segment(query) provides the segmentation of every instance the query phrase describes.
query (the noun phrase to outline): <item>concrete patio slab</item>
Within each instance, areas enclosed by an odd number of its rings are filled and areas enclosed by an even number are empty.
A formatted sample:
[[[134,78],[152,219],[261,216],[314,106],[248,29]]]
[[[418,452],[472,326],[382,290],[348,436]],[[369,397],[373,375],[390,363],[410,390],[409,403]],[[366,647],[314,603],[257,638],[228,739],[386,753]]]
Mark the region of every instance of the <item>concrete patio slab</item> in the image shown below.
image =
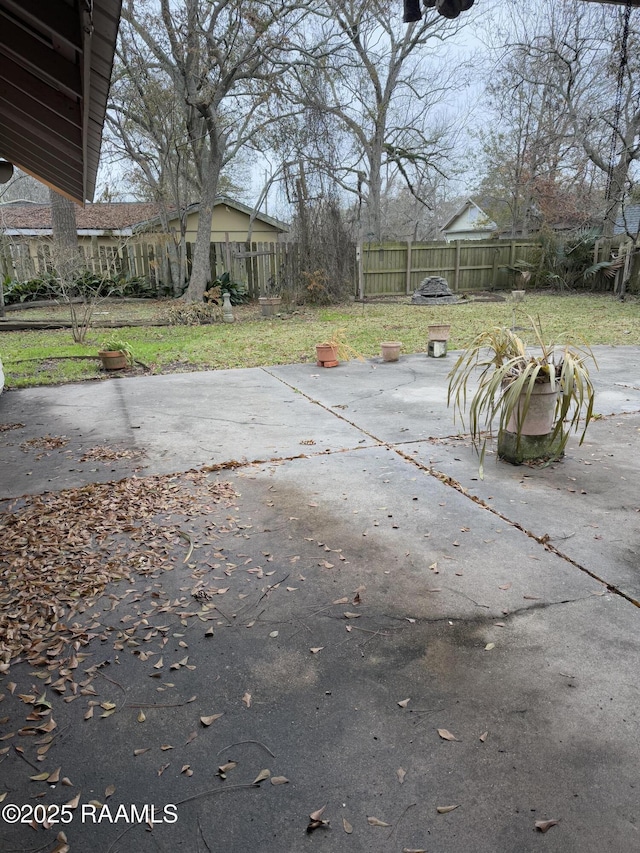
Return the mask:
[[[452,422],[443,393],[452,360],[410,356],[396,364],[350,363],[328,371],[302,365],[245,371],[138,378],[2,394],[0,424],[25,424],[0,433],[3,543],[19,529],[21,514],[36,505],[42,537],[68,505],[69,526],[60,525],[61,554],[72,546],[72,520],[86,530],[88,566],[111,513],[114,531],[101,548],[130,567],[130,578],[110,585],[99,599],[77,603],[77,645],[55,650],[48,668],[17,661],[0,678],[0,843],[0,849],[124,853],[160,851],[432,851],[488,853],[594,853],[638,850],[640,610],[630,600],[636,587],[638,392],[618,383],[640,354],[632,347],[602,352],[600,419],[592,425],[582,449],[571,443],[565,461],[546,469],[487,464],[484,482],[477,478],[477,458]],[[152,528],[128,523],[127,476],[156,508]],[[69,823],[30,827],[35,806],[64,806]],[[307,833],[310,814],[322,808],[329,823]],[[157,808],[152,832],[136,811],[147,804]],[[21,443],[48,436],[69,438],[65,446]],[[51,738],[28,732],[52,718]],[[184,496],[183,508],[163,504],[164,494]],[[559,821],[542,834],[535,823],[544,820]],[[223,499],[208,498],[224,482]],[[0,567],[18,556],[5,550]],[[94,489],[98,520],[90,514]],[[32,779],[46,771],[54,781]],[[203,465],[215,470],[184,474]]]
[[[303,397],[261,369],[249,369],[117,379],[4,393],[0,405],[0,416],[6,424],[25,424],[18,429],[0,433],[0,498],[17,494],[69,487],[93,481],[103,482],[137,472],[164,473],[210,464],[294,456],[306,451],[308,440],[316,450],[331,451],[354,446],[363,441],[363,435],[345,422],[333,417],[320,407],[310,407]],[[91,458],[82,463],[83,454],[105,445],[128,454],[102,464]],[[46,434],[64,438],[68,442],[59,448],[42,447],[37,440]],[[47,469],[48,477],[38,473]]]

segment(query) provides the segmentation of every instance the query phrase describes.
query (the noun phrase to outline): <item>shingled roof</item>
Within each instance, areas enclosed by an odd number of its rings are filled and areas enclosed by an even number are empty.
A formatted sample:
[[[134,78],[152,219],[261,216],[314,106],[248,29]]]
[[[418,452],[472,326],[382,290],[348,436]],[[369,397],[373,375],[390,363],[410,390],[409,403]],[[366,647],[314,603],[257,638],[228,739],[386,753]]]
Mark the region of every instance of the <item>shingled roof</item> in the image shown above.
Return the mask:
[[[76,207],[76,222],[78,231],[121,231],[157,216],[159,211],[157,204],[150,202],[88,203],[84,208]],[[7,231],[36,232],[52,229],[51,208],[49,204],[11,203],[0,206],[0,229]]]
[[[79,234],[117,232],[122,236],[129,236],[134,232],[151,229],[157,231],[160,224],[160,206],[152,202],[115,202],[87,204],[84,208],[76,207],[76,226]],[[0,206],[0,231],[10,236],[44,236],[50,233],[52,228],[51,209],[49,205],[23,202],[10,202]],[[251,216],[252,210],[249,206],[225,196],[219,196],[214,205],[230,207]],[[257,213],[256,219],[267,223],[280,231],[287,231],[289,226],[284,222],[262,213]],[[187,208],[188,213],[197,212],[199,206],[196,202]]]
[[[614,235],[626,234],[633,235],[638,235],[640,232],[640,204],[631,203],[626,205],[617,217],[613,232]]]

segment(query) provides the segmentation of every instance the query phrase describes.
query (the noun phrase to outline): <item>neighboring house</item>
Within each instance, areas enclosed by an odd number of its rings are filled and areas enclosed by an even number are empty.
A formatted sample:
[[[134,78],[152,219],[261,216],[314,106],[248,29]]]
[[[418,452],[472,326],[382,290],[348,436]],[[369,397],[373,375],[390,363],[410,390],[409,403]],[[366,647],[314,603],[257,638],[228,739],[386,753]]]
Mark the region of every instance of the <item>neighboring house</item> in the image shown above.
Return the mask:
[[[446,241],[450,242],[458,240],[477,240],[490,238],[496,235],[499,227],[483,209],[471,199],[467,199],[464,205],[442,226],[441,231]]]
[[[162,242],[165,238],[162,232],[158,207],[155,203],[128,202],[87,204],[84,208],[76,208],[76,221],[80,248],[88,259],[103,270],[126,248],[130,253],[140,252],[139,247]],[[44,271],[50,261],[50,246],[52,231],[50,205],[13,202],[0,206],[0,239],[5,246],[0,246],[0,274],[8,274],[23,279]],[[212,222],[211,241],[221,243],[246,242],[250,231],[251,207],[222,196],[216,202]],[[257,213],[251,225],[251,240],[258,242],[275,242],[289,228],[286,224],[265,214]],[[198,229],[199,205],[193,204],[186,211],[186,243],[194,243]],[[180,235],[178,218],[176,214],[169,220],[169,227]]]
[[[281,234],[289,230],[288,224],[262,213],[254,214],[252,208],[242,203],[221,195],[217,200],[214,209],[211,234],[211,242],[245,242],[249,239],[256,242],[276,242]],[[186,242],[195,243],[198,228],[199,214],[199,203],[189,205],[186,211],[187,222],[186,227]],[[161,230],[160,219],[157,215],[136,224],[133,230],[137,234],[150,231],[157,231]],[[177,216],[169,221],[169,226],[177,228]],[[251,216],[255,217],[250,227]]]
[[[621,235],[629,235],[637,238],[640,233],[640,203],[630,204],[626,204],[621,212],[618,216],[615,223],[613,232],[614,236]]]

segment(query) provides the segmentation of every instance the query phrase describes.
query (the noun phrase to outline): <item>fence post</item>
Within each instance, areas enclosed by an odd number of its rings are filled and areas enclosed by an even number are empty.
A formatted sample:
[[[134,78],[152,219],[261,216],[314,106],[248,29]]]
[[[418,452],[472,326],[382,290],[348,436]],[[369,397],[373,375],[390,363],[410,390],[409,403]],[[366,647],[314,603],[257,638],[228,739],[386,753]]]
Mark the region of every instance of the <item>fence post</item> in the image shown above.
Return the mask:
[[[406,272],[406,293],[408,296],[411,292],[411,282],[412,260],[412,242],[409,238],[407,241],[407,249]]]
[[[455,251],[454,274],[454,286],[453,290],[456,292],[459,291],[460,263],[461,248],[461,244],[460,240],[455,240]]]
[[[359,300],[364,302],[365,295],[364,286],[363,261],[363,245],[360,241],[356,246],[356,262],[357,278],[358,296]]]
[[[229,237],[229,232],[225,232],[225,256],[226,270],[231,276],[231,249]]]

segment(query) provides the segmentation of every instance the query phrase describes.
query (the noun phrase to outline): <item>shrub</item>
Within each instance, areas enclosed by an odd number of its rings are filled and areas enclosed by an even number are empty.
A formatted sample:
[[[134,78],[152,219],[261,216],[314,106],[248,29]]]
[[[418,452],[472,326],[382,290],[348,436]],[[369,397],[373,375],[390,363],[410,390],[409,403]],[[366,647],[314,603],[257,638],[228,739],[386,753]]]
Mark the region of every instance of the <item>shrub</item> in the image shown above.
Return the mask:
[[[7,305],[40,300],[47,300],[56,299],[60,295],[55,279],[52,275],[47,274],[39,278],[35,278],[22,282],[15,280],[5,279],[3,284],[4,292],[4,300]]]
[[[213,297],[209,297],[210,301],[215,301],[219,298],[227,291],[230,296],[230,301],[232,305],[237,305],[245,303],[249,301],[249,297],[243,284],[231,280],[229,272],[224,272],[221,276],[217,277],[210,285],[207,293],[214,291]],[[217,289],[217,294],[214,293]]]
[[[69,287],[64,295],[68,299],[77,298],[92,299],[110,296],[136,298],[156,298],[157,294],[155,287],[145,277],[137,276],[128,278],[123,276],[106,277],[86,269]],[[21,282],[9,279],[4,280],[4,300],[6,305],[35,301],[60,299],[63,295],[58,281],[54,275],[47,273],[41,276]]]

